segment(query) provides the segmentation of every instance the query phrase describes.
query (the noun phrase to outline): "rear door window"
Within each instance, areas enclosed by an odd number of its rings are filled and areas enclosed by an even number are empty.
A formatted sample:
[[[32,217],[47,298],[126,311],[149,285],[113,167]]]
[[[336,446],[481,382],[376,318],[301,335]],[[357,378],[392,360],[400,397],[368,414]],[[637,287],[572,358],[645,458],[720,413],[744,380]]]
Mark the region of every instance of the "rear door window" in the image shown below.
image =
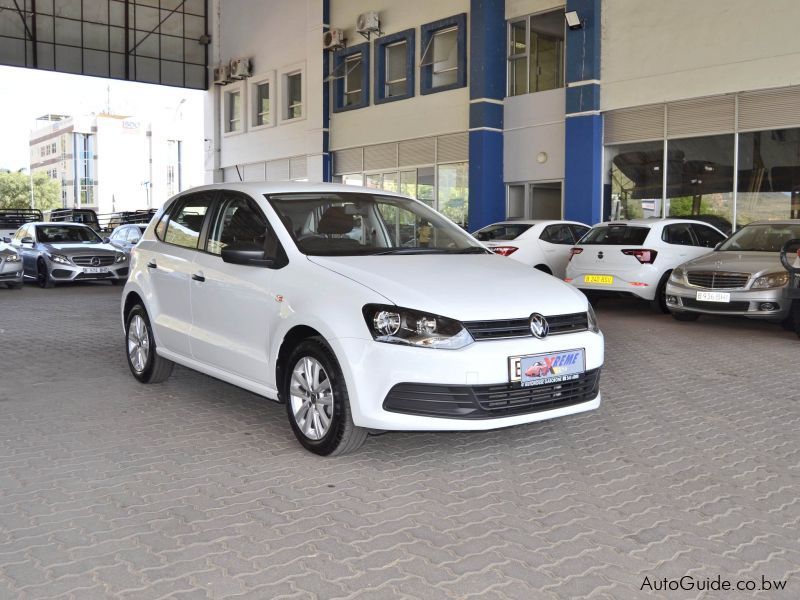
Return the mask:
[[[554,224],[546,227],[545,228],[540,237],[541,240],[549,243],[563,245],[573,245],[575,241],[572,231],[568,225],[564,224]]]
[[[726,239],[724,235],[712,228],[704,225],[692,224],[691,226],[695,234],[700,246],[711,248],[714,248],[718,244]]]
[[[181,198],[170,213],[171,217],[167,223],[163,239],[167,243],[193,249],[197,248],[204,219],[213,201],[214,196],[210,193],[198,193]]]
[[[533,226],[529,224],[505,224],[501,223],[488,226],[478,231],[473,236],[480,241],[495,241],[493,240],[503,241],[514,240]]]
[[[586,233],[590,231],[591,228],[586,226],[576,225],[572,224],[570,227],[573,232],[574,237],[576,243],[581,240],[581,239]]]
[[[615,225],[605,225],[594,227],[581,242],[582,244],[605,245],[629,245],[634,246],[643,245],[647,236],[650,231],[650,227],[643,227],[613,224]]]
[[[691,230],[691,225],[687,223],[678,223],[665,226],[662,235],[662,240],[669,244],[675,245],[692,246],[697,245]]]

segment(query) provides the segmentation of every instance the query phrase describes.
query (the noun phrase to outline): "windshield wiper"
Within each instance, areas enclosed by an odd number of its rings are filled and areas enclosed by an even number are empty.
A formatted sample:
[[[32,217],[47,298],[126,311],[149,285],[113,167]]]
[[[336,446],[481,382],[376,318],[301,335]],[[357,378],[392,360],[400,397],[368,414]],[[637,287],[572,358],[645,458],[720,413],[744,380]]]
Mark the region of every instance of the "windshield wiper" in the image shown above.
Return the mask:
[[[472,246],[467,248],[450,251],[451,253],[458,254],[492,254],[492,252],[482,247]]]
[[[436,248],[414,247],[409,247],[407,248],[390,248],[373,254],[376,255],[386,255],[395,254],[402,255],[425,254],[447,253],[447,251],[442,249]]]

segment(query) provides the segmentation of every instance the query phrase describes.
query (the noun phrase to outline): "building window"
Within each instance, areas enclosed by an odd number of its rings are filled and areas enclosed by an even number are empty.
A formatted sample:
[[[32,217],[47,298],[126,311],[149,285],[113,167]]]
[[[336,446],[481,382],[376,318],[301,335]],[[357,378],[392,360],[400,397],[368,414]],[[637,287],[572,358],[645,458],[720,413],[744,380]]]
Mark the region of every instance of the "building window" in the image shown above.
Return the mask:
[[[415,31],[412,29],[386,36],[376,40],[375,45],[376,60],[375,71],[375,103],[383,103],[408,98],[414,96],[414,63]]]
[[[242,97],[241,90],[225,91],[225,133],[233,133],[242,131]]]
[[[256,84],[255,89],[255,125],[259,126],[270,125],[270,81],[266,81]]]
[[[443,214],[462,227],[466,229],[468,221],[468,197],[469,193],[468,178],[468,162],[438,165],[437,182],[437,197],[438,211]]]
[[[508,33],[508,95],[512,96],[564,87],[564,9],[529,16],[509,22]]]
[[[466,49],[466,14],[461,14],[450,18],[423,25],[421,29],[421,42],[422,54],[420,62],[421,76],[421,94],[428,94],[463,87],[467,84],[466,68],[467,64]]]
[[[286,108],[284,118],[286,120],[296,119],[302,117],[303,113],[302,75],[302,72],[287,73],[284,77],[286,92]]]
[[[329,79],[334,82],[334,112],[338,112],[365,107],[369,104],[369,43],[363,43],[338,52],[334,53],[333,60],[334,67]]]

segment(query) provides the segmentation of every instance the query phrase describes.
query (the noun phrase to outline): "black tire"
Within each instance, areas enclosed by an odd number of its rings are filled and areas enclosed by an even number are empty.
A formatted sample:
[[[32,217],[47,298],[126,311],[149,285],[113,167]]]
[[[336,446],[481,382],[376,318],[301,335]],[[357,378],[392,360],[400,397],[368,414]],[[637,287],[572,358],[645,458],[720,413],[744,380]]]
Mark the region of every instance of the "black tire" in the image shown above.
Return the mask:
[[[553,275],[551,269],[547,266],[543,264],[539,264],[534,267],[535,269],[543,272],[549,275]]]
[[[793,326],[793,330],[800,339],[800,300],[793,300],[789,318],[791,319]]]
[[[142,305],[138,304],[131,309],[126,318],[125,337],[126,360],[133,376],[142,383],[149,384],[164,382],[171,374],[174,366],[173,362],[157,354],[157,348],[151,325],[146,311]],[[143,322],[144,329],[141,333],[146,333],[147,341],[147,355],[140,368],[135,365],[132,356],[130,335],[132,324],[136,318],[140,318]]]
[[[668,315],[669,311],[666,301],[666,286],[671,273],[671,269],[663,275],[657,287],[655,296],[651,303],[652,308],[657,312]]]
[[[39,258],[37,261],[37,283],[41,289],[49,289],[54,287],[54,283],[51,278],[45,262],[43,259]]]
[[[354,425],[351,412],[348,393],[341,369],[332,350],[321,337],[312,337],[301,341],[289,354],[283,369],[283,380],[281,384],[281,398],[286,406],[288,420],[296,437],[302,446],[313,453],[323,456],[339,456],[355,451],[363,444],[368,435],[368,430]],[[305,420],[295,415],[294,405],[290,389],[294,372],[305,358],[311,358],[324,368],[321,376],[325,376],[330,390],[331,415],[326,417],[329,422],[327,431],[318,439],[304,433],[298,421],[298,417],[305,422],[310,418],[309,408],[305,408]],[[326,411],[321,403],[317,406],[316,395],[313,404],[315,411]],[[304,401],[297,411],[298,415],[306,405]],[[300,397],[296,395],[297,401],[302,402]]]
[[[698,320],[701,314],[697,313],[684,311],[676,311],[671,313],[673,318],[678,321],[685,322],[692,322]]]

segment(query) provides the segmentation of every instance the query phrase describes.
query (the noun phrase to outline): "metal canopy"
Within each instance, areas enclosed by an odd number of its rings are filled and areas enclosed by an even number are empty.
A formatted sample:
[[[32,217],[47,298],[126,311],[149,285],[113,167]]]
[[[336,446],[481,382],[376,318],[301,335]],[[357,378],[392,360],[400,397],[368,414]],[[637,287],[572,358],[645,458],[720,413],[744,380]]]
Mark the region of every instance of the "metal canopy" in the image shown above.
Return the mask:
[[[0,64],[197,89],[208,89],[208,41],[207,0],[0,0]]]

